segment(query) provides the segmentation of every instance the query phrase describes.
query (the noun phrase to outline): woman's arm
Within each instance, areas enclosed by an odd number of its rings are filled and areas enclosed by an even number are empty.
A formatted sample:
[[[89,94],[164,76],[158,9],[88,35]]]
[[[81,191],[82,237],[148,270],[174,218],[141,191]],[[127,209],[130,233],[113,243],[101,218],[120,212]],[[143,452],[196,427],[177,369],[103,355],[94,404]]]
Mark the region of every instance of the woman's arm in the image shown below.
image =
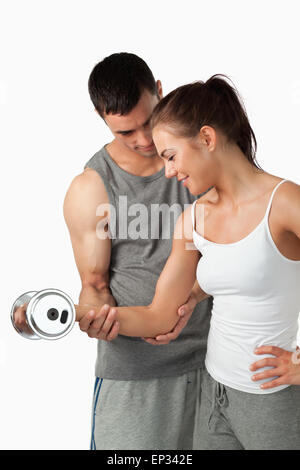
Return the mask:
[[[174,327],[178,320],[178,308],[187,301],[195,282],[197,265],[200,258],[200,253],[195,247],[191,250],[192,236],[191,205],[178,219],[175,228],[171,253],[157,282],[156,287],[155,294],[151,304],[147,306],[121,307],[113,307],[117,312],[116,318],[120,325],[119,334],[130,336],[145,337],[154,337],[159,334],[167,333]],[[197,295],[199,301],[209,296],[198,290]]]
[[[265,345],[260,347],[255,350],[255,354],[270,354],[275,357],[269,358],[265,358],[250,365],[250,371],[258,371],[252,378],[255,381],[269,378],[273,379],[261,385],[262,389],[270,389],[285,384],[300,385],[300,358],[299,349],[294,352],[287,351],[278,347]],[[294,183],[290,183],[283,185],[281,194],[282,196],[279,203],[280,222],[284,231],[290,232],[297,236],[300,244],[300,186]],[[258,372],[263,367],[274,367],[262,372]]]
[[[281,215],[282,219],[282,223],[287,232],[289,231],[296,235],[300,242],[300,185],[293,183],[287,183],[286,186],[285,191],[282,198],[282,209]]]

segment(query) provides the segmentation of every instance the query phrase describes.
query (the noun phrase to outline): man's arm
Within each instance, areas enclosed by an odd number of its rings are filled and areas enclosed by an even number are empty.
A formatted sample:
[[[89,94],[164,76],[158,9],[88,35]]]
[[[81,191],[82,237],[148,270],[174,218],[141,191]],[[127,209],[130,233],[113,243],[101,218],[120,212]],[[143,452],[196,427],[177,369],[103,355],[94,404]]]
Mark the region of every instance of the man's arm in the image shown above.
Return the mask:
[[[107,312],[104,308],[102,316],[98,309],[106,305],[115,307],[116,303],[109,288],[109,268],[111,256],[111,241],[107,232],[109,216],[109,200],[101,177],[93,169],[87,169],[82,173],[74,178],[66,194],[63,207],[64,216],[69,232],[76,264],[81,279],[82,287],[79,297],[79,305],[95,305],[94,314],[89,313],[83,317],[80,323],[80,327],[83,331],[87,331],[90,337],[98,337],[104,340],[107,333],[114,337],[118,334],[118,324],[114,323],[109,332],[105,330],[104,322]],[[102,205],[108,211],[97,217],[97,208]],[[114,315],[110,313],[109,321],[113,319]],[[97,320],[93,320],[97,309]],[[101,328],[101,337],[97,335]]]

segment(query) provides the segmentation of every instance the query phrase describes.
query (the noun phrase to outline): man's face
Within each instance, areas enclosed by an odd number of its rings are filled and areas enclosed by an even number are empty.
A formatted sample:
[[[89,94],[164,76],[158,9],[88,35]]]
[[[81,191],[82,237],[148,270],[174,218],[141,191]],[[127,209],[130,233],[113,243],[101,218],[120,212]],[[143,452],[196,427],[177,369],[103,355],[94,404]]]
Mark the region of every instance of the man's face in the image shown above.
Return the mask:
[[[151,129],[150,128],[150,121],[153,110],[159,100],[158,95],[153,95],[146,89],[142,94],[139,101],[133,110],[128,115],[112,114],[104,114],[104,119],[106,122],[118,143],[126,148],[139,154],[144,157],[152,157],[158,154],[153,142]]]

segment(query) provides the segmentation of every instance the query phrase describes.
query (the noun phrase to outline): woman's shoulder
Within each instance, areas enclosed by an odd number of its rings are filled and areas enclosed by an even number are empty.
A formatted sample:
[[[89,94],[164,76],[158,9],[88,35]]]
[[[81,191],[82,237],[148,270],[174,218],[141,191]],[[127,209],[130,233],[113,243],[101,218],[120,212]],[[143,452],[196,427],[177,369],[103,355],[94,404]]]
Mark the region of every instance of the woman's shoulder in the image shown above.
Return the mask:
[[[273,208],[273,218],[277,220],[278,224],[285,230],[290,231],[294,233],[298,236],[300,226],[300,185],[295,182],[291,180],[281,178],[279,182],[284,181],[279,187],[276,193],[272,204]]]
[[[263,183],[269,193],[276,189],[276,199],[280,202],[285,203],[294,198],[298,199],[297,198],[300,193],[300,185],[293,181],[282,177],[266,173],[263,174]]]
[[[300,190],[300,185],[293,181],[288,179],[282,178],[278,178],[278,184],[281,183],[277,198],[279,203],[284,204],[299,204]],[[300,210],[300,205],[299,208]]]

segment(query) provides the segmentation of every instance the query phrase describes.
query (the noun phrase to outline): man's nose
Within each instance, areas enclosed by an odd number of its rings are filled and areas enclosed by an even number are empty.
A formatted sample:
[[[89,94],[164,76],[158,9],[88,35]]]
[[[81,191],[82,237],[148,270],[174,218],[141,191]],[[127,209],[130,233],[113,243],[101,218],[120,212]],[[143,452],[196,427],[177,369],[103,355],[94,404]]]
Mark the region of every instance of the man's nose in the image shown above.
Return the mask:
[[[151,131],[140,131],[137,136],[137,142],[139,147],[149,147],[153,142],[152,135]]]

